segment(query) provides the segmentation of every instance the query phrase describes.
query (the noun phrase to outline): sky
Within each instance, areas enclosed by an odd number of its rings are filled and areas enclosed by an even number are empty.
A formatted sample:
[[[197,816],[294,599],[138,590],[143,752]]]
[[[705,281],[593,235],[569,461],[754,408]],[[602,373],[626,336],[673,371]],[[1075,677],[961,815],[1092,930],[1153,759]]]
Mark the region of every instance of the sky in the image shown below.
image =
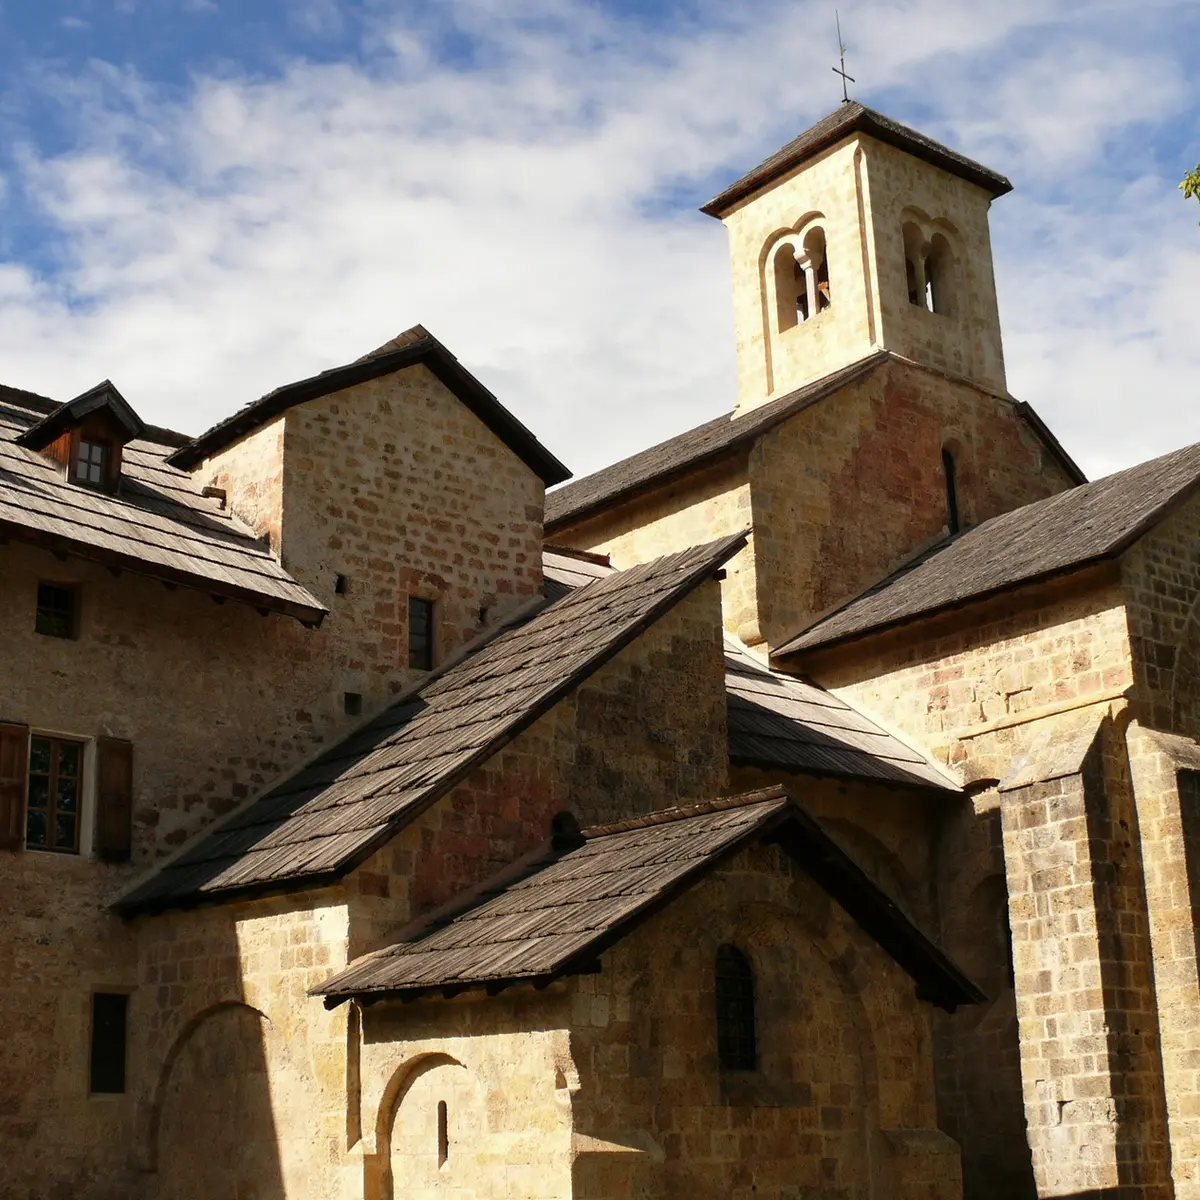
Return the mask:
[[[272,388],[355,358],[419,321],[431,330],[579,476],[733,408],[736,397],[728,250],[724,228],[696,208],[840,101],[833,3],[785,0],[0,0],[0,381],[65,400],[109,377],[146,420],[194,434]],[[1200,207],[1177,191],[1183,173],[1200,161],[1200,2],[1190,0],[840,0],[854,96],[1010,176],[1016,189],[992,208],[992,235],[1010,391],[1033,404],[1092,477],[1200,439]]]

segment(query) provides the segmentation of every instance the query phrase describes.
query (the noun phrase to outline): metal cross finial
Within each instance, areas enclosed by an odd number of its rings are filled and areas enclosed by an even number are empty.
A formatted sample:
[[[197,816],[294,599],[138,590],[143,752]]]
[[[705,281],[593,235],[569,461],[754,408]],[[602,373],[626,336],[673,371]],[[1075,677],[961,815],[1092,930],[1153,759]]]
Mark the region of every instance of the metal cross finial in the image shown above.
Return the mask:
[[[843,41],[840,29],[840,15],[835,8],[835,18],[837,26],[840,60],[841,66],[832,68],[833,72],[841,76],[843,89],[843,103],[849,103],[849,97],[847,87],[847,82],[856,82],[855,78],[848,75],[845,70],[845,59],[846,47]]]

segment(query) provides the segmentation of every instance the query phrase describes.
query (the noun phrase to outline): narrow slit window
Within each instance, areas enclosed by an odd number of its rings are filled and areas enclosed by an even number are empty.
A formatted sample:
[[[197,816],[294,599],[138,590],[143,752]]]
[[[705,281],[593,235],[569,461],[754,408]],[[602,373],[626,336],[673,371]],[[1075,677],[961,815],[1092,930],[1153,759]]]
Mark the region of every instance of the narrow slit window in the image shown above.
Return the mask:
[[[408,605],[408,664],[411,669],[426,671],[432,670],[434,659],[434,602],[417,597],[410,597]]]
[[[75,854],[79,852],[80,807],[83,746],[78,742],[34,735],[30,742],[28,792],[26,822],[26,848]]]
[[[722,945],[717,951],[715,980],[718,1057],[720,1070],[755,1070],[757,1066],[757,1052],[755,1018],[755,993],[753,972],[747,957],[733,945]]]
[[[437,1137],[438,1167],[443,1167],[448,1161],[449,1140],[448,1135],[448,1109],[447,1104],[444,1100],[438,1102],[437,1111]]]
[[[75,478],[79,482],[94,486],[101,486],[105,480],[107,453],[107,447],[101,443],[79,440],[75,467]]]
[[[72,587],[52,584],[40,583],[37,588],[35,631],[42,635],[73,640],[77,635],[77,590]]]
[[[947,517],[948,530],[952,534],[960,532],[960,522],[955,460],[951,452],[943,447],[942,456],[946,495]]]
[[[120,993],[94,993],[92,999],[92,1015],[89,1080],[89,1091],[93,1094],[123,1094],[126,1090],[126,1071],[128,995]]]

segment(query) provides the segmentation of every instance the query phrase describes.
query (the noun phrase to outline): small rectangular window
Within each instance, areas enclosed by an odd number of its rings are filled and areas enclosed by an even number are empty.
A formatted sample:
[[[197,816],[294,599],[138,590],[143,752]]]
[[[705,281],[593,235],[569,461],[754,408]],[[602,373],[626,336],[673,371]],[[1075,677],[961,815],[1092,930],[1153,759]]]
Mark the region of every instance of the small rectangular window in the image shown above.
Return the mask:
[[[75,477],[77,482],[98,486],[104,484],[107,452],[107,448],[104,444],[80,440],[75,465]]]
[[[119,993],[94,993],[92,999],[92,1019],[90,1057],[89,1090],[92,1094],[123,1094],[126,1089],[126,1066],[128,995]]]
[[[35,632],[48,636],[71,639],[77,637],[77,606],[78,592],[76,588],[56,584],[40,583],[37,589],[37,601],[35,621]]]
[[[79,853],[80,806],[83,757],[83,744],[79,742],[34,735],[30,741],[25,843],[27,848],[69,853]]]
[[[409,596],[409,631],[408,635],[409,655],[409,668],[426,671],[432,670],[433,666],[434,605],[432,601]]]
[[[345,715],[352,716],[356,716],[361,715],[362,709],[362,695],[357,693],[349,692],[343,693],[343,706]]]

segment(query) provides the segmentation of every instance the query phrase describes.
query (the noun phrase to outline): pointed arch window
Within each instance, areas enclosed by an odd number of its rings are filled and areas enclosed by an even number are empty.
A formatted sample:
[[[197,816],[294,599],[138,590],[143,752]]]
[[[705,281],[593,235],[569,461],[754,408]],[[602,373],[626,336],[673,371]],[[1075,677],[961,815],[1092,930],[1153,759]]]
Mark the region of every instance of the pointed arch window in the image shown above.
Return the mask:
[[[717,950],[715,978],[718,1057],[720,1070],[755,1070],[757,1066],[757,1048],[755,1014],[755,988],[753,970],[746,956],[733,945],[723,945]]]

